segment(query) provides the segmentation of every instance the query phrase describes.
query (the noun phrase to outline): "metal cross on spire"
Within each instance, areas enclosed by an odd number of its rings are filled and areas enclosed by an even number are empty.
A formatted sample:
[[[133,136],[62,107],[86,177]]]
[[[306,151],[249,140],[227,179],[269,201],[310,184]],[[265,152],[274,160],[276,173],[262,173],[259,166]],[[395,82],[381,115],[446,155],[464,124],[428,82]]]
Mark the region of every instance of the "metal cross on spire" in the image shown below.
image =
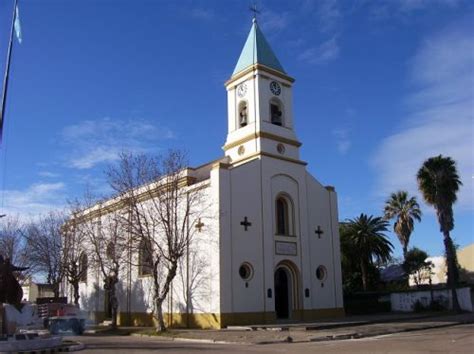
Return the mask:
[[[253,11],[253,21],[256,22],[257,18],[257,14],[260,14],[260,12],[257,7],[256,2],[251,6],[250,5],[249,9],[252,13]]]

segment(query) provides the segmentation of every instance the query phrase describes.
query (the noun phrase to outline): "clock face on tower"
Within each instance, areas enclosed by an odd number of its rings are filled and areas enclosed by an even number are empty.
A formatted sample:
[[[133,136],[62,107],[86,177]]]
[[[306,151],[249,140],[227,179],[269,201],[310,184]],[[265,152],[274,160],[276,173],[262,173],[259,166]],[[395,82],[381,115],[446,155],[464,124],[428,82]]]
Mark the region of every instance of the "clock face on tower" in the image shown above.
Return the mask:
[[[281,91],[281,87],[278,82],[274,81],[273,80],[270,84],[270,89],[273,94],[277,96],[280,95]]]
[[[247,91],[247,88],[246,83],[242,83],[242,84],[238,86],[237,91],[238,96],[240,97],[244,97]]]

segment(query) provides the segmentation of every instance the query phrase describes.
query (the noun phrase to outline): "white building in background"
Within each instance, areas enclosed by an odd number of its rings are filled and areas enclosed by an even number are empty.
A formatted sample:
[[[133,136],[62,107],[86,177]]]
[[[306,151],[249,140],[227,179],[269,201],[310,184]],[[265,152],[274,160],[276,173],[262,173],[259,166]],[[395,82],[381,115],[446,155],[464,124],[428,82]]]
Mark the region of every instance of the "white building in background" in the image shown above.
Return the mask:
[[[322,317],[344,315],[343,305],[338,224],[337,196],[333,187],[321,185],[306,169],[306,163],[300,159],[300,143],[295,133],[292,103],[292,88],[294,81],[284,70],[254,20],[248,37],[234,71],[225,85],[228,96],[228,132],[224,147],[224,157],[197,168],[190,168],[183,172],[188,182],[184,188],[199,188],[211,206],[208,214],[216,216],[203,219],[195,235],[199,242],[194,242],[189,261],[199,264],[199,276],[193,276],[193,265],[185,264],[179,269],[164,309],[167,324],[208,328],[220,328],[228,325],[273,323],[279,320],[311,320]],[[140,267],[127,265],[119,284],[119,323],[141,325],[152,324],[151,278],[140,273]],[[106,318],[108,311],[101,278],[91,269],[80,286],[81,306],[99,320]],[[191,299],[186,299],[186,287],[190,287]]]
[[[429,257],[424,261],[429,262],[433,265],[430,270],[422,271],[422,280],[419,285],[426,285],[430,284],[430,277],[432,285],[442,284],[446,284],[447,280],[447,268],[445,256],[437,256],[433,257]],[[460,269],[460,281],[465,283],[474,284],[474,244],[472,243],[458,250],[457,251],[457,258]],[[412,276],[409,277],[409,286],[415,286],[416,284]]]
[[[52,285],[48,284],[36,283],[29,279],[26,283],[22,285],[23,297],[22,301],[31,302],[36,302],[38,298],[54,297],[54,293]]]

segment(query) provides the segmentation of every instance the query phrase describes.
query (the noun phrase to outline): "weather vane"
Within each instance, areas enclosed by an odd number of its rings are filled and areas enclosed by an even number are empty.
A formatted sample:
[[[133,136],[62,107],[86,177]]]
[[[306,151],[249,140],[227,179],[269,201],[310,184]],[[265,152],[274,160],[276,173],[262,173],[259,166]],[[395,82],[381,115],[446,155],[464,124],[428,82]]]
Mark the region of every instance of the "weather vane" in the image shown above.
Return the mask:
[[[254,2],[254,4],[249,8],[252,13],[253,11],[253,19],[255,22],[257,18],[257,14],[260,14],[260,12],[257,8],[256,2]]]

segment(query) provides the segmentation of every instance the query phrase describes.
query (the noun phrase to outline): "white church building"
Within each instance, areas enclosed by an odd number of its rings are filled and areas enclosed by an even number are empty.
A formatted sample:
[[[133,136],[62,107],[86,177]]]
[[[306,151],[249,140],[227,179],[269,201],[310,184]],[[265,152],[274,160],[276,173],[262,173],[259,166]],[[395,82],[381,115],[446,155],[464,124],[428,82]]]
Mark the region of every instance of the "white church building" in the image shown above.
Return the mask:
[[[226,83],[228,110],[228,129],[223,158],[199,167],[186,169],[188,185],[182,188],[200,188],[210,200],[214,218],[204,219],[198,225],[196,253],[201,259],[199,277],[193,284],[193,299],[184,299],[190,284],[179,277],[190,278],[188,265],[179,270],[163,309],[167,324],[182,327],[221,328],[231,325],[277,323],[281,321],[310,321],[318,318],[344,316],[342,289],[337,197],[334,187],[321,185],[306,169],[307,163],[300,159],[300,143],[295,132],[292,105],[292,87],[295,80],[285,72],[255,20],[231,77]],[[129,269],[121,278],[119,296],[119,324],[152,325],[151,279],[140,272],[139,267],[128,265]],[[97,320],[106,319],[108,311],[100,277],[91,269],[80,285],[80,305]]]

